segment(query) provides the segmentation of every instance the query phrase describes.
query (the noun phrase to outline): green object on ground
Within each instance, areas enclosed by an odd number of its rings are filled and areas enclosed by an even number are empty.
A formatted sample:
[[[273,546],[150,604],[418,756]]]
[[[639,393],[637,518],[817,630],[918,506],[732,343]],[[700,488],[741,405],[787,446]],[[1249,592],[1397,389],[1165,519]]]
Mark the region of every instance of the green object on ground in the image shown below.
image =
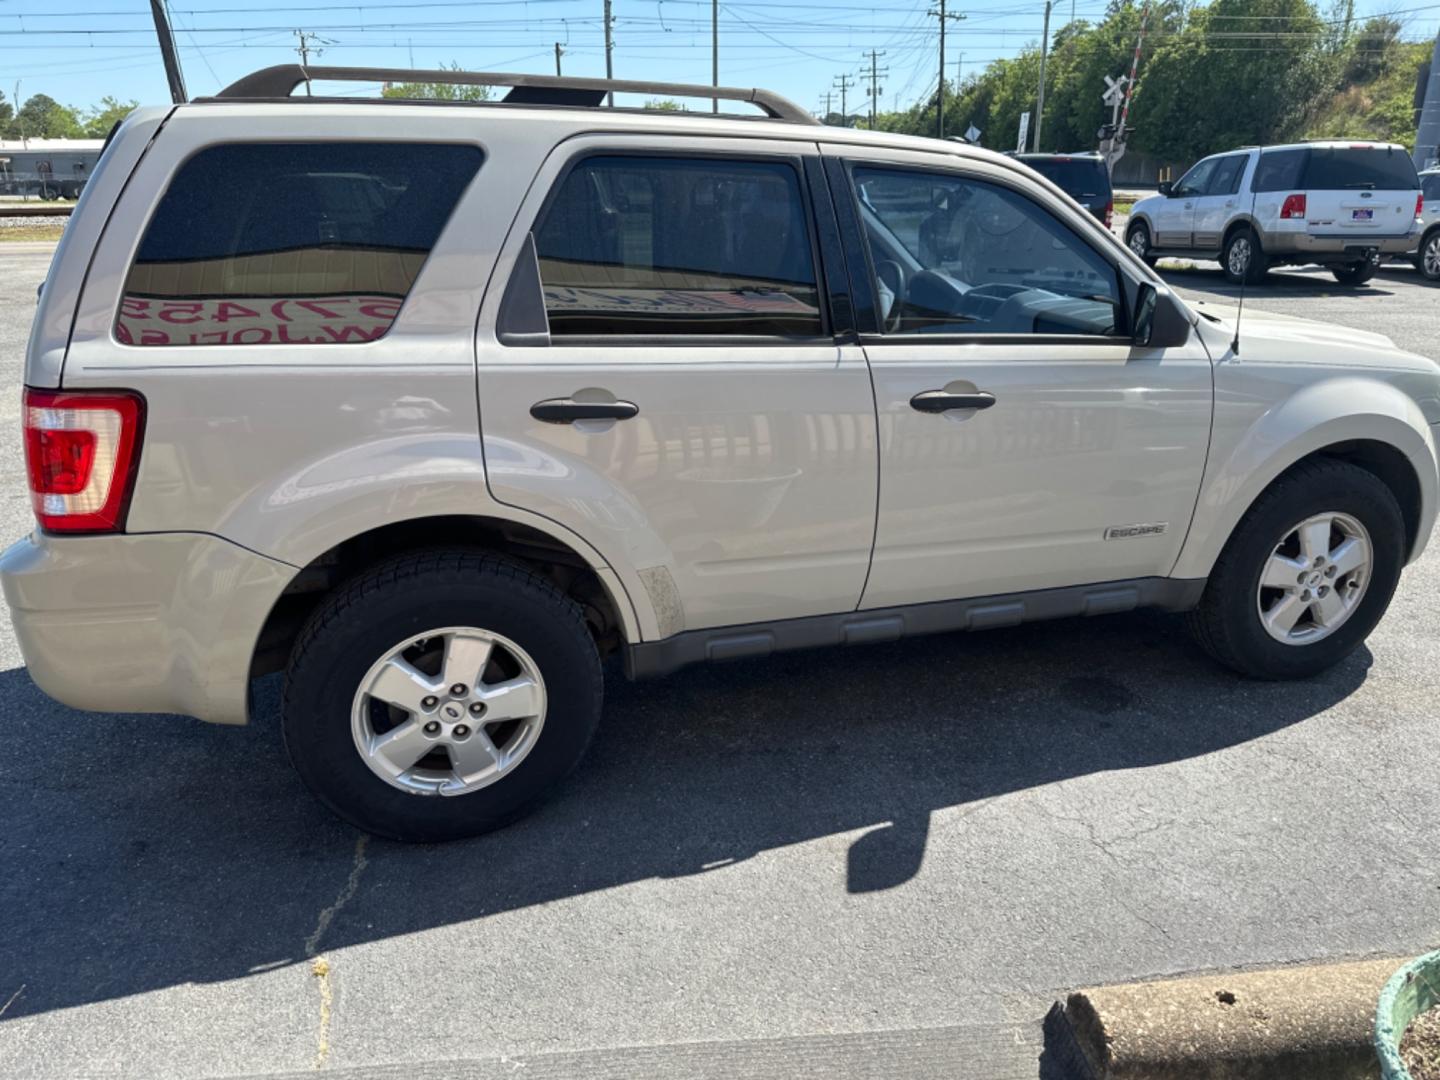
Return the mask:
[[[1400,968],[1389,980],[1381,992],[1376,1013],[1374,1041],[1381,1068],[1382,1080],[1413,1080],[1400,1054],[1400,1043],[1406,1029],[1415,1018],[1440,1003],[1440,950],[1417,958]]]

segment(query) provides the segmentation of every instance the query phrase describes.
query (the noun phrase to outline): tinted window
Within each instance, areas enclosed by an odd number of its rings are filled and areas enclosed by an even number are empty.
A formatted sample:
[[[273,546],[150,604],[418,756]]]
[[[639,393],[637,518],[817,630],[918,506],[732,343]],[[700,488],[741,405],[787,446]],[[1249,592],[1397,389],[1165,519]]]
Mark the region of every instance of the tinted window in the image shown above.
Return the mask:
[[[323,144],[231,144],[204,149],[179,168],[149,224],[127,279],[114,333],[123,344],[147,345],[332,344],[373,340],[386,333],[460,195],[479,167],[481,155],[476,147],[385,143],[327,143]]]
[[[795,169],[786,163],[627,157],[588,157],[571,170],[557,190],[535,235],[551,334],[725,334],[812,337],[822,333],[816,273],[807,215]]]
[[[1307,163],[1303,171],[1301,187],[1308,190],[1370,189],[1377,190],[1414,190],[1419,187],[1417,174],[1412,160],[1403,149],[1387,148],[1314,147],[1310,149]]]
[[[1271,192],[1298,189],[1300,182],[1300,176],[1308,151],[1301,149],[1266,151],[1261,153],[1252,187],[1255,192]]]
[[[1174,185],[1173,192],[1176,196],[1194,196],[1203,194],[1207,188],[1211,177],[1218,163],[1218,157],[1202,161],[1193,167]]]
[[[1006,187],[956,175],[860,167],[854,171],[887,332],[1005,334],[1114,334],[1120,317],[1121,306],[1117,272],[1104,258],[1040,205]]]
[[[1423,192],[1425,200],[1427,201],[1440,199],[1440,174],[1428,175],[1423,178]]]
[[[1103,162],[1093,159],[1042,157],[1037,158],[1023,157],[1019,159],[1053,182],[1068,194],[1080,201],[1109,195],[1111,190],[1108,172]]]
[[[1208,195],[1222,195],[1238,193],[1241,177],[1247,158],[1241,155],[1233,155],[1221,159],[1210,180],[1207,190]]]

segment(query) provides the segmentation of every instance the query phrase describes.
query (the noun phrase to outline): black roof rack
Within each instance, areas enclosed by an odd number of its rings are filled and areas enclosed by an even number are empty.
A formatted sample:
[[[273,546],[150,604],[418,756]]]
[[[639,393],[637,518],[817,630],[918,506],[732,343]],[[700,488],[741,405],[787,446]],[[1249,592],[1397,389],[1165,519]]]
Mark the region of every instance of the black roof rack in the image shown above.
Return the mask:
[[[616,92],[703,98],[719,101],[739,101],[754,104],[771,118],[794,123],[819,124],[813,116],[790,100],[767,90],[672,83],[509,73],[381,68],[322,67],[288,64],[265,68],[245,76],[221,90],[215,98],[195,99],[199,101],[273,99],[289,98],[296,87],[308,81],[414,82],[511,87],[502,103],[598,107],[607,95]]]

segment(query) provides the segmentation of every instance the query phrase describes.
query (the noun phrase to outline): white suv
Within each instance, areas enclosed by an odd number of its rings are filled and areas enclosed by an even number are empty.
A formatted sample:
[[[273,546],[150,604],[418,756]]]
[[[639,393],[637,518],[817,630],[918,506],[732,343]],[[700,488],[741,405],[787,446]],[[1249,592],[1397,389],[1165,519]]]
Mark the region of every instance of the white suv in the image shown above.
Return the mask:
[[[1372,278],[1382,257],[1414,250],[1422,199],[1417,173],[1408,152],[1399,145],[1329,141],[1239,150],[1204,158],[1172,185],[1161,184],[1160,193],[1135,203],[1126,230],[1126,243],[1135,254],[1150,263],[1166,255],[1219,260],[1228,279],[1235,283],[1259,281],[1271,266],[1286,264],[1319,264],[1329,267],[1339,282],[1358,286]]]
[[[1022,163],[959,144],[820,126],[785,100],[757,91],[465,73],[308,69],[311,78],[509,84],[505,102],[467,105],[288,96],[305,75],[297,66],[260,71],[211,100],[136,111],[112,139],[71,218],[42,293],[26,357],[25,438],[37,529],[0,557],[0,577],[31,677],[53,698],[82,709],[183,713],[221,724],[246,723],[252,678],[284,671],[283,736],[300,775],[335,812],[369,831],[412,840],[467,836],[514,819],[579,763],[601,715],[603,657],[619,657],[630,677],[657,676],[688,664],[1148,607],[1190,612],[1202,646],[1236,671],[1263,678],[1307,677],[1347,657],[1382,618],[1404,565],[1423,551],[1436,514],[1440,370],[1377,335],[1249,312],[1238,345],[1232,314],[1192,311],[1084,209]],[[745,100],[770,115],[751,118],[598,107],[608,91]]]
[[[1440,169],[1423,171],[1419,176],[1422,185],[1423,207],[1421,215],[1421,236],[1412,256],[1414,264],[1429,282],[1440,282]]]

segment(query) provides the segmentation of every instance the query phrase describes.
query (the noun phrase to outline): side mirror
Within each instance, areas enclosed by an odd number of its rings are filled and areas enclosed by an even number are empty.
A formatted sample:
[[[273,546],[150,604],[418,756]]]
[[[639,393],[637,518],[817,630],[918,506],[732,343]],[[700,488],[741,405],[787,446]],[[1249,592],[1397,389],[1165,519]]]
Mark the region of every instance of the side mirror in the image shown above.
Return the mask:
[[[1146,282],[1141,284],[1132,330],[1132,340],[1137,347],[1159,349],[1183,346],[1189,339],[1191,324],[1188,314],[1173,293],[1167,288]]]
[[[1166,197],[1170,197],[1172,194],[1173,186],[1170,181],[1163,181],[1158,186],[1158,190],[1159,194]]]

